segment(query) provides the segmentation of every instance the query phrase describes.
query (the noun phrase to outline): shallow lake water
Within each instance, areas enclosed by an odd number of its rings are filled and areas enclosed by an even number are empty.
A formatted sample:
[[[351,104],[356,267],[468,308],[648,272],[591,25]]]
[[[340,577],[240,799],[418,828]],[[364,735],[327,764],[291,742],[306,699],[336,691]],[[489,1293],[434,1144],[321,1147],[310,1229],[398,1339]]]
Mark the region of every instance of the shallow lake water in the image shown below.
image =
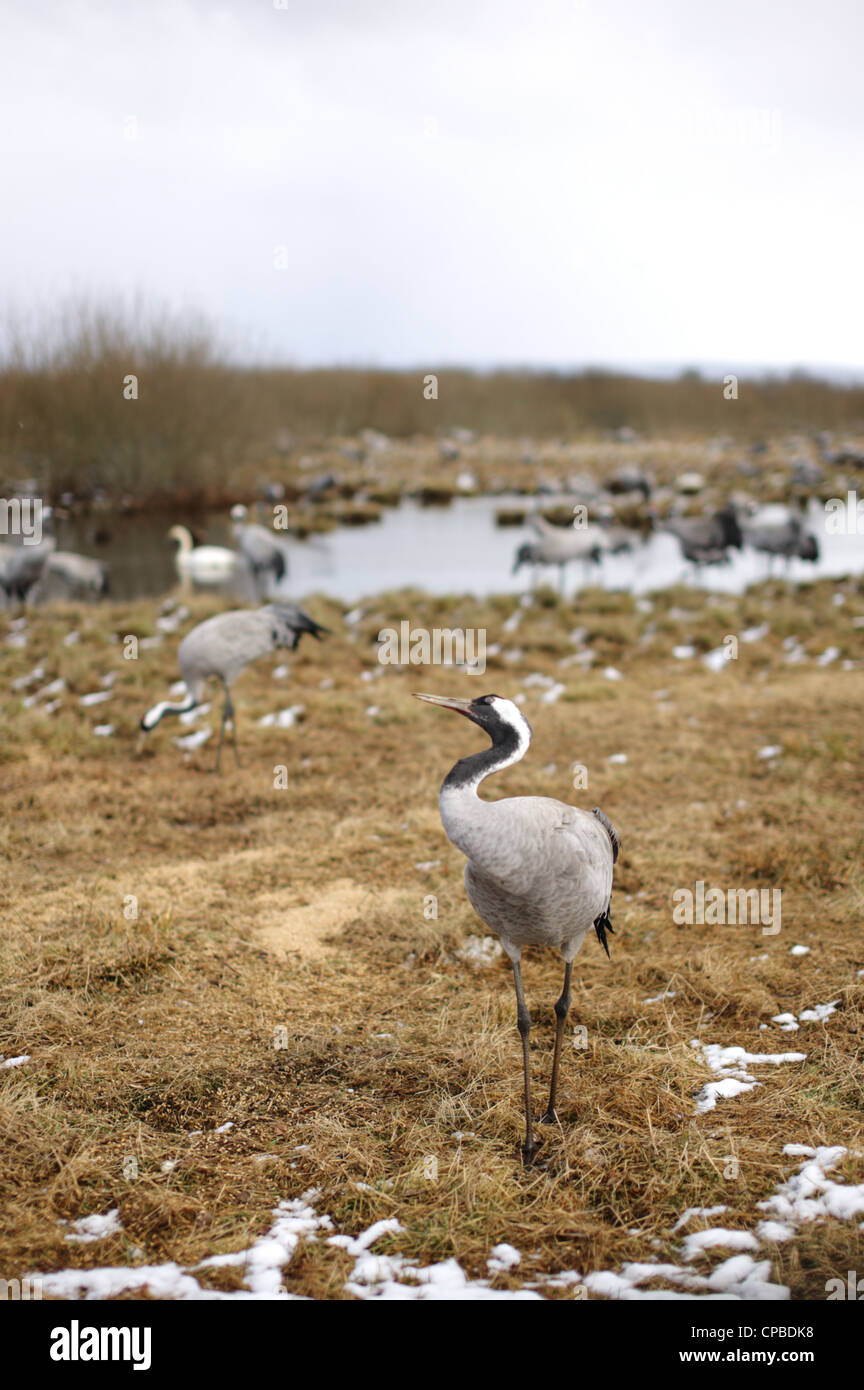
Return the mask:
[[[524,592],[533,584],[530,566],[511,574],[516,549],[532,535],[528,527],[497,527],[494,514],[501,508],[530,505],[525,498],[459,498],[448,507],[424,507],[409,500],[383,512],[381,521],[362,527],[345,527],[302,541],[287,538],[290,569],[278,592],[299,599],[317,592],[351,603],[383,591],[412,587],[438,594]],[[58,522],[58,547],[91,555],[111,565],[111,596],[118,599],[164,595],[177,584],[172,546],[165,538],[169,523],[163,514],[155,518],[105,515],[97,523],[108,539],[101,543],[93,520]],[[586,582],[641,593],[684,581],[717,591],[738,592],[768,575],[767,558],[749,549],[731,552],[730,564],[705,568],[697,575],[683,561],[676,539],[658,532],[644,539],[634,533],[634,551],[604,558],[599,567],[570,564],[565,571],[565,593],[572,594]],[[819,540],[821,554],[818,563],[774,561],[773,572],[796,581],[864,572],[864,534],[828,534],[824,508],[811,503],[806,523]],[[207,544],[230,545],[228,520],[221,515],[190,522]],[[537,580],[558,586],[558,568],[538,569]],[[764,508],[758,520],[782,520],[784,509]],[[255,597],[237,590],[237,598]]]

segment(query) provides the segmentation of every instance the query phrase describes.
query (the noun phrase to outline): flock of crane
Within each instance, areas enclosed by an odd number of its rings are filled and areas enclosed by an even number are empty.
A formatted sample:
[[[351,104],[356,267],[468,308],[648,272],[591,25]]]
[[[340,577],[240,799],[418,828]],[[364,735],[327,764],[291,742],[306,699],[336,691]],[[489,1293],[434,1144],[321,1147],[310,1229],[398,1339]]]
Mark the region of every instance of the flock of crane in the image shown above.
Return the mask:
[[[652,509],[645,510],[645,519],[652,529],[672,535],[678,541],[684,561],[699,571],[702,567],[729,563],[731,552],[748,546],[766,557],[770,568],[775,557],[787,561],[798,558],[815,564],[820,553],[817,537],[806,528],[802,516],[791,511],[778,523],[755,522],[742,515],[732,502],[707,516],[659,518]],[[563,591],[565,567],[572,562],[582,562],[586,579],[591,567],[599,565],[606,554],[617,554],[635,549],[634,531],[603,519],[569,527],[551,524],[538,511],[528,521],[536,536],[518,547],[513,568],[514,574],[523,566],[558,566],[560,587]]]
[[[532,730],[520,708],[512,701],[491,693],[472,700],[420,694],[419,699],[460,713],[487,733],[489,747],[457,761],[442,783],[438,805],[446,836],[466,856],[465,890],[477,914],[499,937],[512,964],[523,1055],[525,1124],[523,1162],[530,1166],[538,1147],[531,1099],[529,1041],[531,1022],[522,982],[521,957],[526,945],[557,949],[565,963],[564,988],[555,1005],[556,1023],[549,1101],[540,1123],[555,1124],[561,1050],[569,1010],[572,963],[592,926],[608,956],[613,870],[620,844],[617,830],[599,808],[588,812],[547,797],[517,797],[485,802],[478,794],[484,779],[517,763],[528,751]],[[207,681],[216,678],[224,690],[224,699],[214,772],[219,769],[226,728],[230,724],[235,757],[239,763],[231,687],[250,663],[280,648],[295,649],[304,634],[320,640],[326,630],[292,601],[275,598],[264,606],[220,613],[195,626],[179,644],[178,662],[186,693],[182,699],[157,702],[141,719],[142,736],[153,730],[166,715],[189,713],[203,703]],[[206,585],[224,583],[245,566],[259,586],[283,579],[289,565],[284,541],[268,528],[249,520],[246,508],[238,506],[230,513],[236,549],[196,544],[185,526],[171,528],[180,581]],[[731,504],[708,516],[674,518],[659,524],[678,539],[685,559],[697,565],[719,563],[732,548],[748,543],[769,555],[817,559],[819,546],[796,515],[777,526],[746,527]],[[107,574],[99,562],[58,550],[52,535],[37,545],[0,547],[0,582],[8,598],[27,599],[36,587],[58,577],[98,595],[107,592]],[[570,561],[594,562],[625,538],[600,523],[568,528],[553,526],[537,514],[530,520],[536,538],[519,548],[515,564],[558,565],[561,575]]]

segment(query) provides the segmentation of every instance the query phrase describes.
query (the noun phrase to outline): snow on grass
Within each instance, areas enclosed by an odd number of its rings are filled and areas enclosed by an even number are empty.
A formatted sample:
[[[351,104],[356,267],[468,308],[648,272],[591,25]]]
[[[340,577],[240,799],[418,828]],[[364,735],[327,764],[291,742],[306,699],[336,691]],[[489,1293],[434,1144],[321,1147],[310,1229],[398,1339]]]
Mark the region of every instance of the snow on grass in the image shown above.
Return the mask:
[[[176,746],[186,751],[194,751],[208,741],[212,734],[211,728],[203,728],[185,736],[179,737],[175,737],[173,741]]]
[[[739,1046],[724,1047],[718,1044],[708,1044],[693,1039],[690,1046],[701,1051],[710,1069],[721,1079],[706,1084],[697,1096],[697,1112],[702,1113],[715,1109],[718,1099],[729,1099],[753,1089],[760,1083],[745,1070],[745,1066],[764,1064],[777,1065],[788,1062],[805,1061],[808,1054],[793,1052],[775,1054],[751,1053]]]
[[[485,968],[495,963],[502,956],[503,948],[497,937],[491,936],[481,937],[474,935],[467,937],[461,948],[456,953],[457,957],[464,962],[478,968]]]
[[[305,711],[305,705],[294,705],[272,713],[266,714],[258,720],[258,726],[263,727],[289,728],[294,727],[298,719]]]
[[[829,1003],[821,1005],[817,1005],[812,1009],[805,1010],[798,1015],[799,1021],[806,1022],[822,1022],[833,1014],[842,1001],[838,999]]]
[[[724,1261],[708,1275],[701,1275],[691,1268],[659,1263],[625,1264],[619,1274],[604,1270],[590,1274],[582,1281],[586,1289],[594,1294],[626,1301],[640,1300],[667,1301],[675,1299],[714,1298],[767,1301],[787,1300],[790,1296],[789,1288],[771,1282],[771,1261],[756,1262],[750,1254],[739,1254]],[[673,1290],[643,1290],[640,1285],[657,1278],[682,1286],[684,1293]]]
[[[783,1151],[792,1156],[805,1155],[798,1172],[781,1185],[771,1197],[759,1203],[758,1207],[787,1226],[825,1220],[830,1217],[840,1220],[849,1220],[864,1213],[864,1183],[856,1185],[840,1183],[828,1177],[828,1173],[834,1169],[849,1152],[844,1146],[822,1147],[812,1149],[807,1146],[789,1145]]]
[[[697,1207],[687,1208],[672,1228],[672,1234],[674,1234],[691,1220],[697,1217],[709,1219],[726,1212],[729,1208],[724,1204],[705,1208]]]
[[[70,1230],[64,1237],[67,1242],[74,1243],[88,1243],[104,1239],[122,1231],[118,1208],[115,1208],[104,1214],[95,1214],[72,1221]]]
[[[505,1243],[500,1243],[493,1248],[487,1261],[487,1267],[491,1274],[508,1271],[518,1266],[521,1262],[521,1254],[512,1245]]]
[[[726,668],[729,660],[729,649],[722,646],[711,650],[702,656],[702,663],[710,670],[716,673],[721,671]]]
[[[821,1022],[828,1018],[835,1012],[842,1000],[838,999],[829,1003],[815,1006],[811,1009],[806,1009],[797,1015],[797,1020],[794,1014],[788,1013],[783,1013],[772,1017],[772,1022],[777,1023],[783,1031],[798,1031],[801,1022]]]
[[[230,1292],[206,1289],[193,1274],[172,1262],[156,1266],[104,1268],[89,1270],[76,1269],[39,1275],[44,1293],[57,1298],[101,1300],[133,1291],[147,1291],[154,1297],[184,1300],[236,1300],[292,1298],[284,1289],[282,1269],[291,1261],[302,1238],[316,1239],[319,1232],[333,1229],[329,1216],[318,1216],[309,1202],[316,1193],[306,1193],[302,1198],[280,1202],[273,1213],[274,1221],[269,1231],[245,1250],[211,1257],[194,1266],[195,1270],[233,1266],[242,1266],[246,1289]]]
[[[8,1058],[0,1063],[0,1069],[13,1068],[23,1065],[31,1059],[30,1054],[25,1054],[19,1056]]]
[[[754,1250],[758,1248],[759,1241],[751,1232],[718,1228],[711,1228],[693,1233],[685,1237],[682,1247],[682,1253],[687,1262],[711,1248],[720,1247],[736,1250]]]

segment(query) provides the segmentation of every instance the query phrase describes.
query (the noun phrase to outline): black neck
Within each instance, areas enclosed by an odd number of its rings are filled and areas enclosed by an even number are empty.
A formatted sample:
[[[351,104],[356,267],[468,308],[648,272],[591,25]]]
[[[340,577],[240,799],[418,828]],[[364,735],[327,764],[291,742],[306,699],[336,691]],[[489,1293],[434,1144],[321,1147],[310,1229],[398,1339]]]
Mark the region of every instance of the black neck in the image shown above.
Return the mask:
[[[449,772],[442,785],[442,790],[460,790],[471,785],[476,785],[486,777],[514,758],[520,746],[520,740],[516,731],[508,725],[502,725],[500,729],[496,729],[491,746],[458,761]]]

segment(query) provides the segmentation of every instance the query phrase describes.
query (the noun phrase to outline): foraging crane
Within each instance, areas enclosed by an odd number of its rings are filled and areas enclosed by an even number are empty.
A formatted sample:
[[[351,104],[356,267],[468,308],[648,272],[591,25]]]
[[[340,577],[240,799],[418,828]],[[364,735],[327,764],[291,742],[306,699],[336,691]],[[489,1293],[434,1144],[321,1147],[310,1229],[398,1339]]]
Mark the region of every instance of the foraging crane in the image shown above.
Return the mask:
[[[256,584],[263,577],[272,572],[277,582],[281,580],[288,570],[286,545],[268,528],[258,523],[247,521],[248,509],[240,503],[231,508],[232,533],[240,551],[251,569]]]
[[[177,542],[175,561],[180,580],[184,583],[193,582],[203,586],[224,584],[234,576],[241,564],[241,557],[234,551],[228,548],[208,545],[196,546],[191,533],[187,527],[174,524],[167,533],[168,539]]]
[[[787,562],[796,557],[814,563],[818,561],[820,552],[817,538],[810,532],[804,530],[801,518],[792,514],[784,522],[772,524],[755,524],[744,527],[744,538],[746,543],[767,556],[769,569],[775,556],[784,557]]]
[[[531,518],[531,524],[537,533],[537,538],[520,546],[516,555],[512,573],[517,573],[522,564],[529,563],[535,566],[557,564],[559,568],[559,585],[563,594],[565,566],[572,561],[581,560],[586,568],[590,563],[599,564],[603,553],[609,549],[609,541],[602,527],[592,524],[581,526],[564,527],[551,524],[538,514]]]
[[[235,610],[216,615],[194,627],[182,641],[178,649],[178,663],[187,693],[181,702],[162,701],[148,710],[141,720],[142,733],[151,732],[166,714],[188,713],[202,703],[207,679],[214,676],[221,681],[225,694],[216,760],[213,771],[219,771],[226,722],[231,719],[235,760],[239,767],[234,708],[230,693],[232,684],[253,661],[280,648],[295,650],[302,635],[308,633],[320,640],[320,634],[327,631],[294,603],[280,602],[254,610]]]
[[[659,524],[659,529],[670,533],[678,539],[686,558],[691,559],[700,551],[709,552],[731,548],[742,548],[743,536],[736,509],[731,503],[708,517],[677,517],[669,518]]]
[[[458,761],[442,783],[438,804],[445,834],[468,858],[465,874],[466,892],[477,914],[499,937],[512,963],[517,1001],[517,1025],[522,1040],[526,1131],[523,1158],[528,1167],[538,1146],[534,1143],[530,1087],[529,1040],[531,1021],[524,995],[520,965],[523,946],[545,945],[559,950],[565,962],[564,989],[555,1005],[556,1031],[548,1109],[539,1123],[554,1123],[561,1047],[569,1009],[572,962],[592,925],[608,956],[607,931],[612,931],[610,913],[613,870],[620,843],[617,831],[599,807],[589,813],[547,797],[519,797],[490,802],[479,799],[478,790],[483,779],[520,761],[529,747],[532,729],[515,703],[494,694],[468,701],[418,693],[418,699],[459,712],[483,729],[492,746]]]
[[[32,589],[39,580],[46,562],[55,549],[56,541],[53,536],[47,536],[36,544],[0,544],[0,587],[4,590],[7,601],[14,599],[24,603]]]
[[[45,560],[37,587],[38,592],[46,597],[58,589],[64,597],[100,598],[109,594],[109,569],[102,562],[74,552],[54,551]]]

